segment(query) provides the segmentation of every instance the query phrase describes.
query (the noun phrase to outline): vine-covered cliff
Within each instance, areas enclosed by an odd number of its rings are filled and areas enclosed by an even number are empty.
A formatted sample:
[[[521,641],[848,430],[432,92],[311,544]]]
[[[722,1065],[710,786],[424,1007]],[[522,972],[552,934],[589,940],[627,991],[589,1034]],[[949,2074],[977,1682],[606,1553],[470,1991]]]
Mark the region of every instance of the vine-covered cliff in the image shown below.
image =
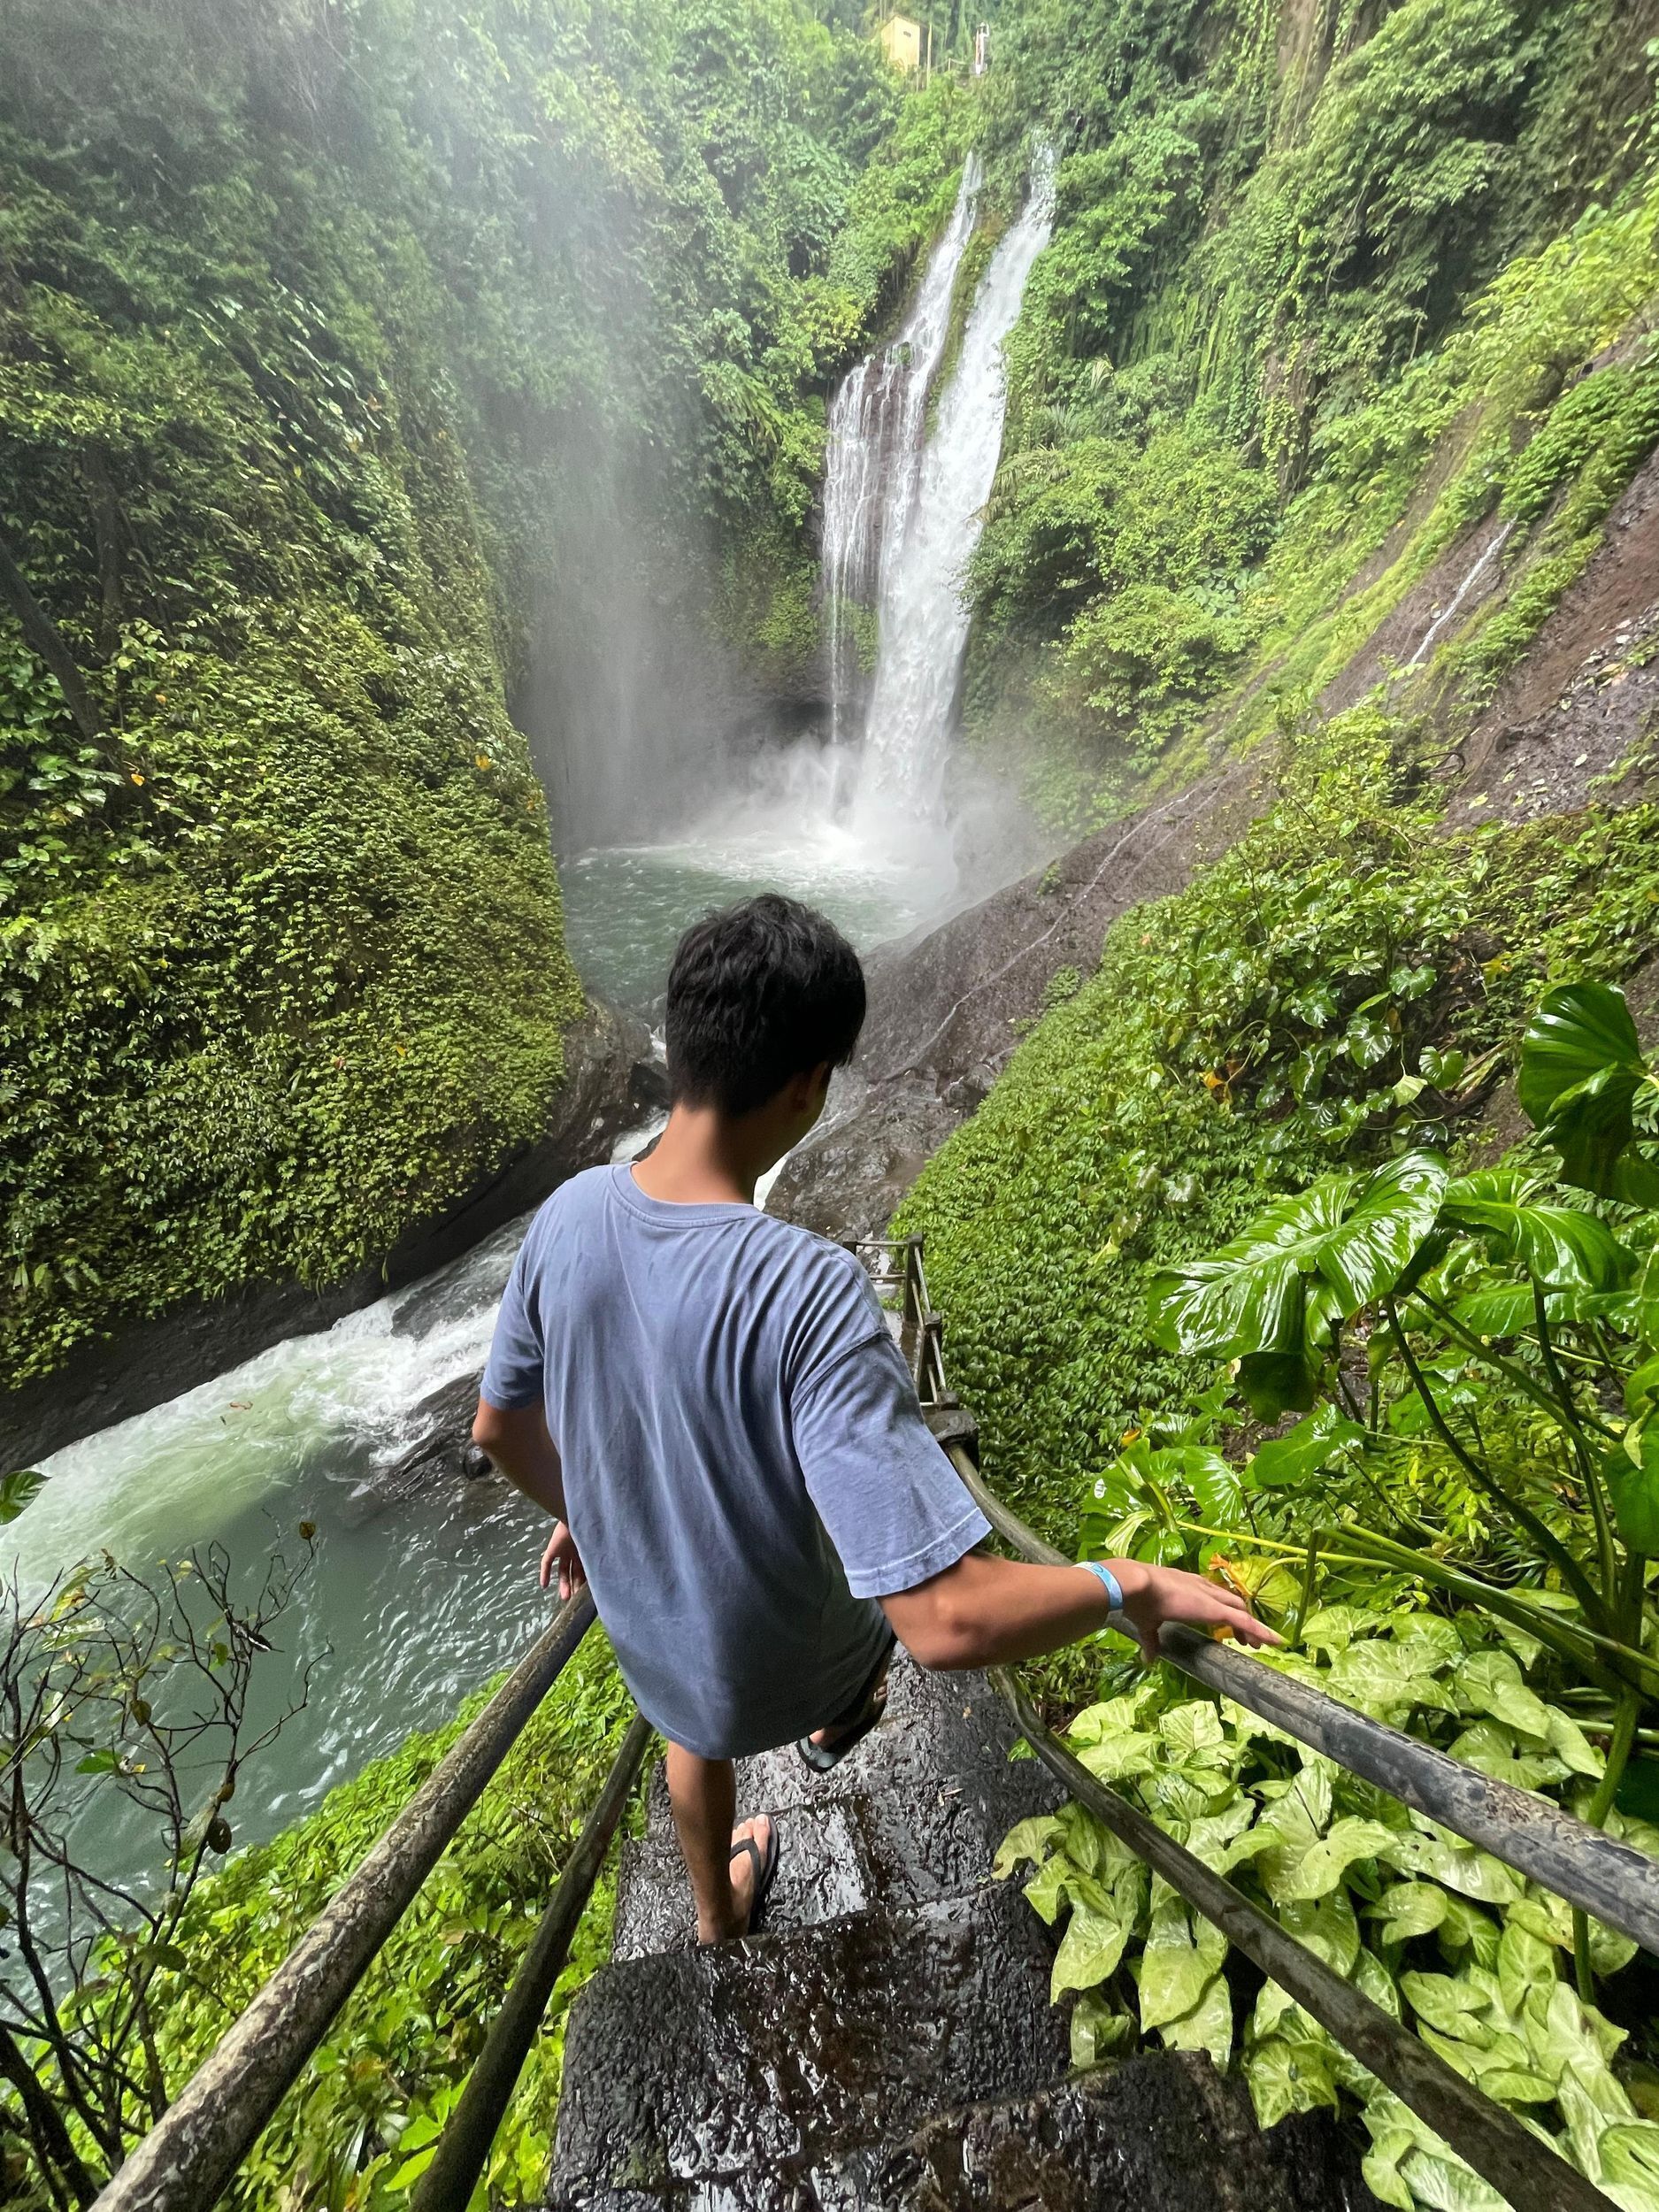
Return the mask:
[[[0,118],[0,1380],[40,1375],[93,1332],[265,1278],[336,1281],[493,1171],[542,1128],[580,995],[564,949],[543,787],[579,800],[595,734],[580,719],[598,668],[645,657],[638,628],[616,649],[622,611],[674,599],[676,618],[762,664],[799,655],[811,572],[802,530],[820,469],[824,385],[927,227],[948,157],[947,93],[904,158],[859,181],[900,94],[864,40],[796,4],[311,6],[5,0]],[[856,191],[859,227],[831,270]]]

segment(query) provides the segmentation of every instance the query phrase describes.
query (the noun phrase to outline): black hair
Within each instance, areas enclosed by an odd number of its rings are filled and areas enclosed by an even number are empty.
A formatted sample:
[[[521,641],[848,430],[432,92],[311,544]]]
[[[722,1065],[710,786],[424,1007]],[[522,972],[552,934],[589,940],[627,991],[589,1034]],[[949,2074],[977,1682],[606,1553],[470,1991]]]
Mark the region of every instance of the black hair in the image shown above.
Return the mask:
[[[865,1014],[865,984],[857,955],[829,919],[792,898],[764,894],[699,921],[684,933],[676,949],[666,991],[665,1033],[670,1090],[676,1102],[716,1106],[729,1115],[743,1115],[769,1101],[795,1076],[826,1063],[839,1067],[851,1058]]]

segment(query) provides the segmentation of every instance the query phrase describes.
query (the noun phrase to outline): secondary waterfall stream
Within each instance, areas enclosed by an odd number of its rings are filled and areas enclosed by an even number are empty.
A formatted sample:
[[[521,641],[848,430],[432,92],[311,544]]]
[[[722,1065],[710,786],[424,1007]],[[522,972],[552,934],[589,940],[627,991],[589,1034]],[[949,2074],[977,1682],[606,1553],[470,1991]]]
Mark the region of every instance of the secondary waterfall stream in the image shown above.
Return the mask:
[[[285,1620],[259,1695],[268,1715],[309,1663],[311,1699],[239,1799],[238,1839],[251,1841],[313,1806],[326,1788],[419,1727],[434,1724],[517,1649],[547,1605],[534,1586],[540,1517],[501,1480],[389,1486],[385,1474],[411,1438],[411,1411],[424,1394],[480,1366],[520,1225],[513,1225],[452,1267],[313,1336],[293,1338],[191,1392],[58,1453],[47,1464],[49,1487],[9,1532],[10,1551],[25,1594],[105,1545],[134,1568],[214,1540],[250,1564],[305,1518],[318,1524],[318,1559],[302,1610]],[[569,939],[585,980],[599,994],[649,1013],[679,930],[708,907],[770,885],[819,903],[864,948],[943,916],[955,883],[941,786],[969,621],[960,577],[998,461],[1004,401],[1002,349],[1051,220],[1052,186],[1040,166],[1026,206],[1002,235],[964,311],[959,282],[982,196],[979,164],[972,158],[898,334],[853,371],[832,404],[823,545],[833,725],[823,745],[775,746],[741,792],[726,794],[675,842],[565,856],[562,867]],[[149,1864],[153,1841],[134,1832],[111,1842],[131,1866]],[[861,714],[857,645],[877,649]]]
[[[949,224],[928,260],[912,307],[896,336],[868,355],[846,378],[833,399],[829,416],[823,530],[822,587],[827,619],[832,747],[838,748],[849,740],[858,651],[851,610],[885,603],[913,511],[922,467],[926,406],[949,336],[956,282],[977,212],[981,172],[977,154],[966,160]]]

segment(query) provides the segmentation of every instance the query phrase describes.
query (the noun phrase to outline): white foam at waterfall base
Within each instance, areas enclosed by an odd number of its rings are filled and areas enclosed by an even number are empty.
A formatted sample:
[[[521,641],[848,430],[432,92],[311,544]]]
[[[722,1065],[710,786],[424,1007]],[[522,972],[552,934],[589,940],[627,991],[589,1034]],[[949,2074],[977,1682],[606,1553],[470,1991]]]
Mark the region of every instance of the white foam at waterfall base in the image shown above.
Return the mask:
[[[983,511],[998,465],[1006,400],[1003,346],[1018,316],[1030,268],[1048,241],[1053,220],[1052,163],[1038,163],[1028,204],[995,249],[969,312],[956,369],[939,401],[902,537],[895,539],[881,595],[877,662],[852,818],[862,838],[879,849],[904,849],[937,821],[956,696],[971,618],[963,587],[964,571],[981,533]]]

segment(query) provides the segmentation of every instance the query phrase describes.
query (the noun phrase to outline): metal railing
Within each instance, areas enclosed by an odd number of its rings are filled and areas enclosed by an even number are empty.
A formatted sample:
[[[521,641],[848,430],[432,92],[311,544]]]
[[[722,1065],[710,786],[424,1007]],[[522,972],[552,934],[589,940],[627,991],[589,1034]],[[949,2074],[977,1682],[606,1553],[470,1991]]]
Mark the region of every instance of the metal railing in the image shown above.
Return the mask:
[[[1542,2139],[1455,2070],[1409,2029],[1347,1982],[1235,1887],[1160,1829],[1125,1795],[1099,1780],[1047,1729],[1011,1670],[995,1669],[992,1677],[1034,1754],[1077,1799],[1290,1995],[1520,2212],[1610,2212],[1610,2201],[1583,2173],[1542,2151]],[[1183,1627],[1165,1626],[1159,1640],[1164,1657],[1202,1686],[1246,1708],[1447,1829],[1659,1955],[1659,1863],[1532,1793],[1491,1778],[1247,1655]],[[920,1239],[857,1240],[879,1286],[896,1297],[900,1338],[929,1419],[966,1487],[1004,1543],[1032,1562],[1068,1566],[1077,1563],[1034,1534],[986,1485],[972,1448],[972,1427],[945,1381],[941,1320],[928,1294]]]
[[[553,1686],[595,1619],[592,1599],[585,1589],[567,1601],[180,2092],[162,2118],[134,2149],[96,2200],[95,2212],[210,2212],[519,1734]],[[652,1734],[637,1715],[516,1974],[416,2196],[421,2212],[462,2212],[474,2189]]]

